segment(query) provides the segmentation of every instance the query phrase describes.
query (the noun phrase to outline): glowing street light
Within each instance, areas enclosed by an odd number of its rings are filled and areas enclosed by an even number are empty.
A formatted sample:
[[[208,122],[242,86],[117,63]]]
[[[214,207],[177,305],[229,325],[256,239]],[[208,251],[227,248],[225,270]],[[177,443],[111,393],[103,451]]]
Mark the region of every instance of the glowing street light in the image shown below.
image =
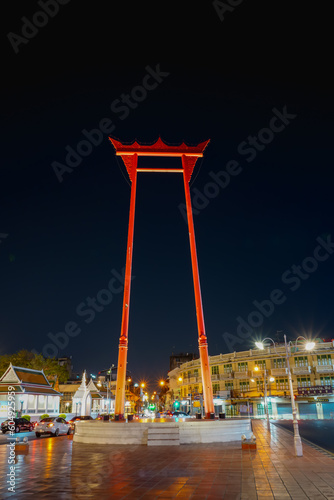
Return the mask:
[[[292,412],[293,418],[294,440],[294,448],[296,456],[303,456],[303,451],[302,442],[300,437],[297,416],[297,411],[294,398],[292,379],[290,364],[289,359],[291,356],[291,341],[287,342],[286,335],[284,335],[285,353],[286,360],[287,364],[288,374],[290,393]],[[295,342],[295,348],[297,348],[297,342],[299,338],[303,338],[306,342],[304,346],[306,350],[311,351],[315,346],[315,342],[309,341],[303,336],[299,336]],[[263,342],[256,342],[255,344],[258,349],[263,350],[264,346]],[[278,356],[275,343],[273,339],[269,338],[265,338],[264,340],[270,340],[274,347],[276,353]]]

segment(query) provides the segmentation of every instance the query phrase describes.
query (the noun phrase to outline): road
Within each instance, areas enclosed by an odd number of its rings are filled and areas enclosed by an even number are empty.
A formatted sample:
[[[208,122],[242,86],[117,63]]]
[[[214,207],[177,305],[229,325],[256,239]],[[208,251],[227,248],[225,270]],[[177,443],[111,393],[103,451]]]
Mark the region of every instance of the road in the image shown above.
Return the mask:
[[[299,420],[299,430],[300,436],[328,451],[334,454],[334,420]],[[292,420],[281,420],[272,422],[276,425],[282,428],[289,430],[293,432]]]

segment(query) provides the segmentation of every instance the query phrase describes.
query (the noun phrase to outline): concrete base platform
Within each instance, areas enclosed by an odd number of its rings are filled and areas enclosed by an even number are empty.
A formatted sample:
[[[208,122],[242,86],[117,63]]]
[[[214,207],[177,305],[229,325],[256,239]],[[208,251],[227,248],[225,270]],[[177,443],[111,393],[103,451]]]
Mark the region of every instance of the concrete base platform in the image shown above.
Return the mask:
[[[240,441],[243,434],[249,439],[252,434],[251,423],[249,419],[207,420],[189,420],[180,421],[164,421],[118,422],[113,421],[109,422],[97,421],[80,421],[76,423],[76,430],[73,439],[76,442],[96,444],[107,444],[130,445],[134,444],[149,445],[173,445],[197,443],[211,443]]]

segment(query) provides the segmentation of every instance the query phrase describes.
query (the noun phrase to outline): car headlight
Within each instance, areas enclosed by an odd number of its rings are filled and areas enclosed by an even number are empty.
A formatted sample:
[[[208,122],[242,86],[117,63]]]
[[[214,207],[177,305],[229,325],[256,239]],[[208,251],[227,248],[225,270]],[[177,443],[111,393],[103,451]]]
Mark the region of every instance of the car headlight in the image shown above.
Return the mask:
[[[50,423],[46,426],[51,427],[55,426],[54,425],[53,423]]]

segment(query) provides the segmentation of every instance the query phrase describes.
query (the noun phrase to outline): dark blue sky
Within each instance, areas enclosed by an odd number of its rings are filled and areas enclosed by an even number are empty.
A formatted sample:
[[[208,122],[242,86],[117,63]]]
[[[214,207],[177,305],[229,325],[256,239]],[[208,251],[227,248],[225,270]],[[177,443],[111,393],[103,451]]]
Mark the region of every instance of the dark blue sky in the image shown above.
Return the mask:
[[[212,139],[195,170],[191,189],[196,212],[194,216],[203,301],[210,355],[249,348],[256,337],[273,336],[281,329],[291,338],[304,334],[333,339],[332,284],[334,257],[330,241],[334,240],[333,223],[332,123],[333,113],[332,83],[329,76],[330,44],[325,8],[305,12],[289,3],[254,4],[246,0],[220,18],[211,2],[184,2],[156,8],[154,17],[146,4],[117,6],[81,4],[72,0],[35,32],[24,27],[23,16],[42,25],[46,18],[34,15],[42,8],[36,3],[17,2],[5,16],[2,41],[4,52],[0,243],[1,354],[24,348],[52,353],[50,336],[68,329],[72,336],[58,335],[67,345],[58,355],[73,355],[74,370],[96,372],[116,363],[120,329],[122,296],[115,279],[111,302],[93,311],[87,300],[102,296],[111,279],[122,273],[125,258],[130,190],[121,160],[116,158],[106,132],[93,135],[90,155],[82,142],[89,131],[104,126],[122,141],[154,142],[160,135],[168,144],[195,143]],[[180,204],[184,203],[182,177],[141,174],[138,181],[129,336],[128,366],[136,379],[166,376],[171,352],[197,351],[197,334],[188,235]],[[56,162],[66,165],[66,154],[77,149],[87,156],[69,159],[79,164],[63,174],[60,183],[53,168]],[[217,185],[217,174],[221,183],[232,164],[235,168],[227,186]],[[25,42],[7,33],[25,36]],[[146,91],[138,89],[146,81]]]

